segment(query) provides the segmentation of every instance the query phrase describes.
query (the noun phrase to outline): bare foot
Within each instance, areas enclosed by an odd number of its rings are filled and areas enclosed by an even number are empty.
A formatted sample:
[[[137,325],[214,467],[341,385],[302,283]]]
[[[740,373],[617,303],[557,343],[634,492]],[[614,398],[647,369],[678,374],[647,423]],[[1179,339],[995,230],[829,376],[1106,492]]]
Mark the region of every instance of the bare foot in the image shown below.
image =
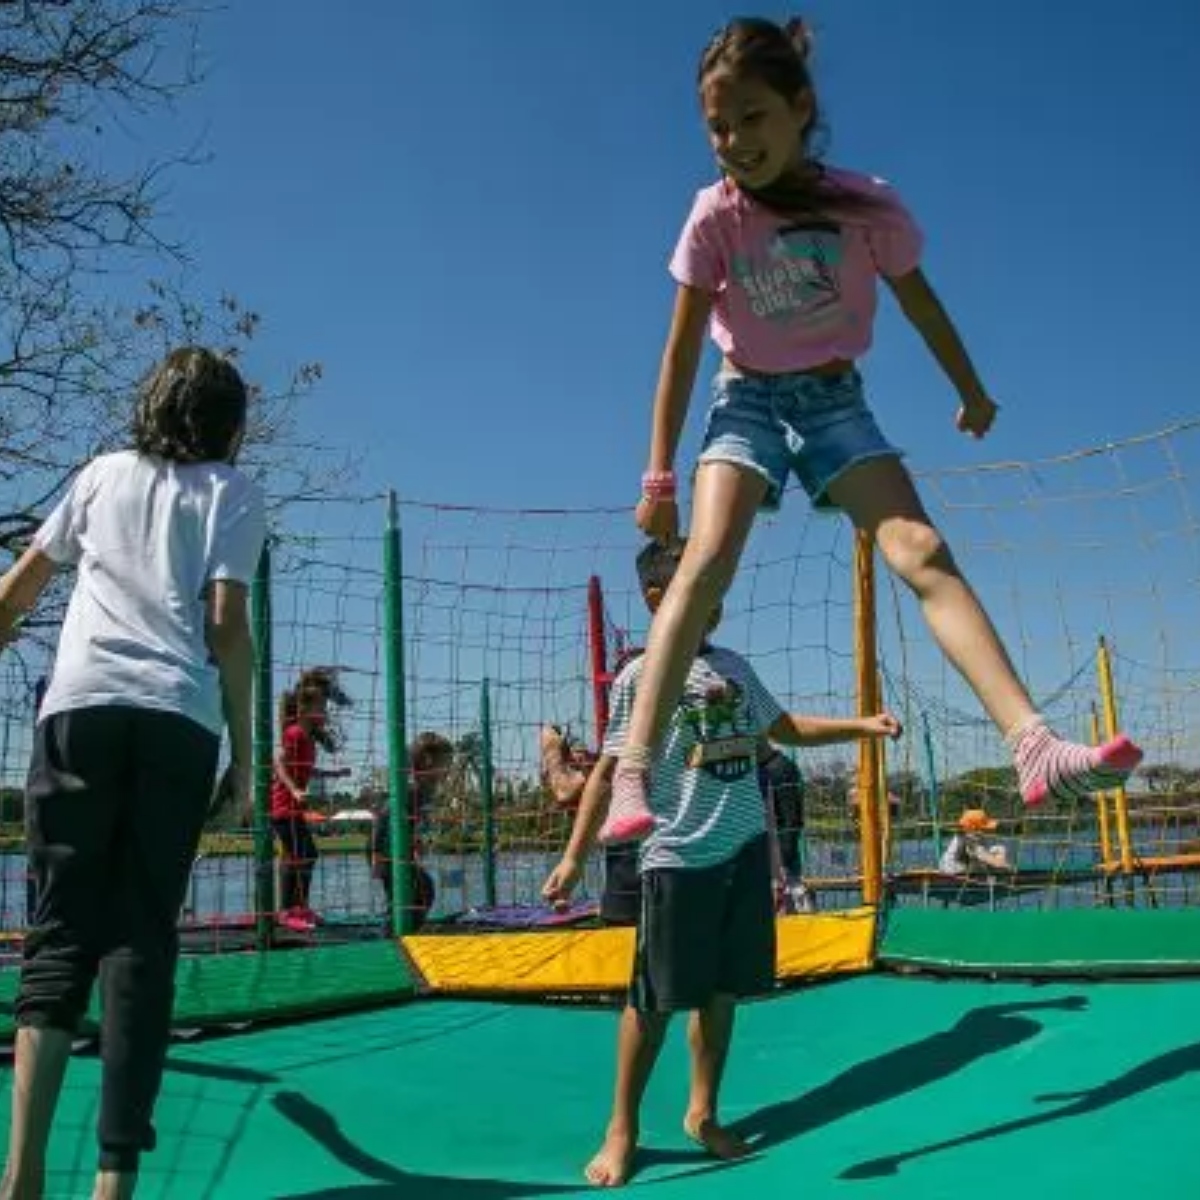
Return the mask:
[[[684,1119],[684,1130],[687,1136],[698,1145],[716,1158],[724,1160],[733,1160],[748,1156],[752,1151],[751,1145],[730,1129],[721,1125],[713,1117],[695,1118],[689,1116]]]
[[[132,1200],[137,1182],[137,1173],[122,1173],[102,1171],[97,1174],[91,1200]]]
[[[41,1200],[45,1193],[45,1175],[44,1168],[33,1170],[13,1171],[11,1164],[0,1182],[0,1200]]]
[[[607,1133],[603,1145],[585,1169],[585,1175],[589,1182],[598,1187],[611,1188],[623,1186],[629,1180],[637,1147],[637,1133],[610,1129]]]
[[[564,734],[554,726],[543,726],[540,731],[541,763],[543,778],[557,803],[562,806],[571,806],[579,801],[586,781],[585,774],[571,766],[567,760]]]

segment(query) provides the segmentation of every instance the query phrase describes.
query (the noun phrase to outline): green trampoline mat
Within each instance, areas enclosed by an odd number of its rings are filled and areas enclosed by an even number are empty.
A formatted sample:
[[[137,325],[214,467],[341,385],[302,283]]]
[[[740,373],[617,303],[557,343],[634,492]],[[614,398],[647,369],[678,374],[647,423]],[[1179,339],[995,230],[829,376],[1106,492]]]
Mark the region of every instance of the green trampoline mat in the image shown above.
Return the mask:
[[[688,1067],[681,1022],[673,1031],[644,1107],[644,1156],[632,1185],[662,1199],[765,1196],[1013,1199],[1190,1195],[1200,1184],[1188,1154],[1200,1105],[1200,981],[1033,986],[869,976],[790,994],[743,1008],[724,1091],[725,1116],[758,1141],[758,1155],[733,1167],[709,1163],[690,1147],[680,1130]],[[605,1124],[613,1074],[614,1012],[433,1001],[173,1047],[159,1113],[160,1149],[146,1159],[139,1196],[226,1200],[317,1197],[484,1200],[591,1194],[579,1175]],[[50,1195],[86,1197],[91,1176],[98,1064],[86,1057],[72,1064],[52,1152]],[[0,1110],[7,1117],[7,1078]]]

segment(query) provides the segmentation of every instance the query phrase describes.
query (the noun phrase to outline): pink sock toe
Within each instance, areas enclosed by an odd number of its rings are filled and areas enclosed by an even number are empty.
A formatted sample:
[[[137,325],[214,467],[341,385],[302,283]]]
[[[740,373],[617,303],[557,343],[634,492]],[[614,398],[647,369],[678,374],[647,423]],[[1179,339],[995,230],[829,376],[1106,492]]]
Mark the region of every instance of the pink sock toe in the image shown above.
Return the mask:
[[[1062,740],[1041,721],[1026,728],[1014,746],[1014,757],[1018,772],[1020,790],[1026,806],[1037,806],[1049,799],[1071,802],[1121,785],[1143,758],[1143,751],[1123,733],[1097,748]]]
[[[654,821],[650,813],[640,815],[633,814],[620,818],[610,820],[600,831],[597,839],[603,844],[612,844],[642,840],[653,830]]]
[[[1144,756],[1143,750],[1124,734],[1120,735],[1099,747],[1098,757],[1100,765],[1117,771],[1132,772],[1140,763]]]
[[[653,830],[654,820],[647,801],[648,781],[647,772],[618,766],[613,777],[612,794],[608,815],[598,834],[598,840],[602,845],[641,840]]]

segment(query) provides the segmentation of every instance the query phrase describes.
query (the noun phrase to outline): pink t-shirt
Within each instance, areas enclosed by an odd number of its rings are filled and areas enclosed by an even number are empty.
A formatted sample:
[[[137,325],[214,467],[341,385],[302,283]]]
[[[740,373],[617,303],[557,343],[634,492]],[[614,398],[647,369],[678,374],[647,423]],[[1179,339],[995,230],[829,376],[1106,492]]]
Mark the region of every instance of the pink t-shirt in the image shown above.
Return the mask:
[[[833,220],[787,218],[771,211],[724,180],[699,191],[669,267],[676,281],[713,295],[711,334],[722,353],[737,366],[764,373],[798,372],[835,359],[857,359],[870,347],[877,302],[876,276],[899,278],[918,267],[923,243],[922,233],[894,190],[880,179],[829,167],[827,177],[841,188],[870,197],[875,203]]]

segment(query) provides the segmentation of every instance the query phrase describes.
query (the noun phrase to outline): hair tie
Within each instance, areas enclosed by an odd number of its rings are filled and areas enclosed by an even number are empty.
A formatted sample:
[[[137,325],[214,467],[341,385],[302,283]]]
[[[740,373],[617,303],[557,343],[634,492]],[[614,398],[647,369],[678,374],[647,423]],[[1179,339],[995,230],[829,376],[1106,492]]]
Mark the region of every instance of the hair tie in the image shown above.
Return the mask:
[[[812,33],[807,23],[801,17],[793,17],[784,25],[784,30],[801,60],[806,62],[812,49]]]

